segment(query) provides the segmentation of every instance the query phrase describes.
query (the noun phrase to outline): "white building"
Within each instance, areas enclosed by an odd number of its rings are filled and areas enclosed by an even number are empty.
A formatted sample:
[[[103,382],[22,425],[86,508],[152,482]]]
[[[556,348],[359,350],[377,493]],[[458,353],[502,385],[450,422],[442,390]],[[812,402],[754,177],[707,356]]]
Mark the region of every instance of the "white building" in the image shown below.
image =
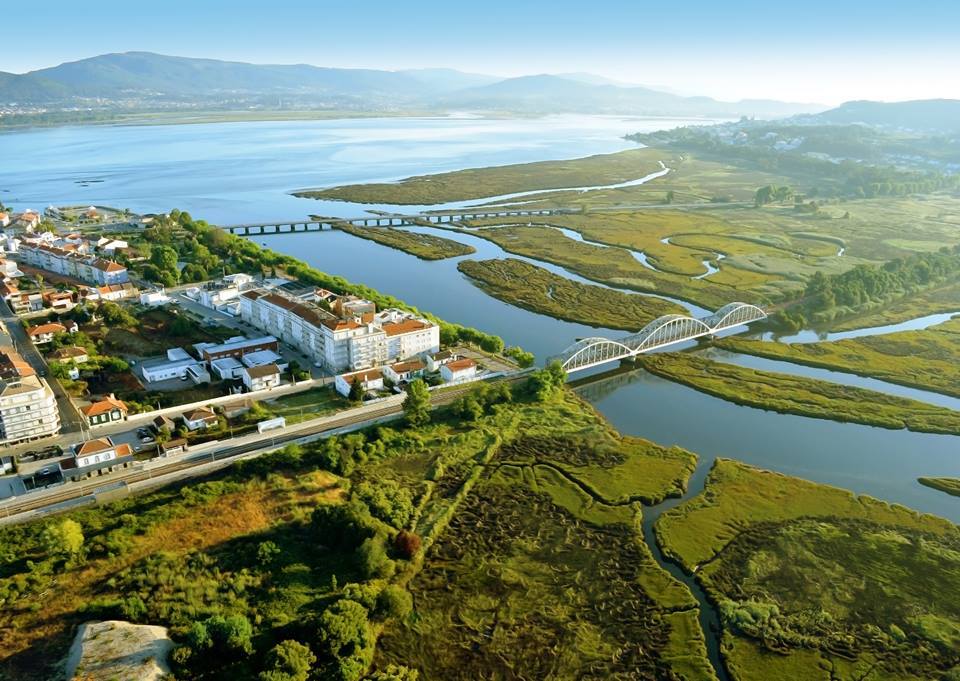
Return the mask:
[[[439,352],[431,353],[426,356],[426,363],[429,371],[434,372],[439,371],[442,366],[458,358],[459,357],[449,350],[445,350]]]
[[[205,408],[199,408],[182,414],[184,424],[189,431],[203,430],[213,426],[217,425],[218,419],[216,415],[212,410]]]
[[[244,364],[232,357],[224,357],[210,362],[210,367],[213,374],[223,380],[233,380],[239,378],[244,368]]]
[[[71,277],[93,284],[102,285],[122,284],[128,281],[128,273],[125,267],[113,261],[80,254],[43,243],[30,243],[24,242],[19,249],[19,256],[22,262],[44,270]]]
[[[384,378],[391,381],[396,384],[403,382],[409,382],[423,375],[426,366],[424,362],[418,359],[413,359],[382,367]]]
[[[248,367],[253,367],[271,364],[275,364],[282,373],[288,369],[288,363],[278,354],[271,350],[261,350],[243,355],[241,360],[242,364]]]
[[[89,440],[74,446],[72,458],[61,461],[61,467],[64,477],[75,481],[96,474],[102,474],[113,470],[119,466],[127,466],[133,459],[133,453],[129,444],[123,443],[115,444],[110,437],[104,437]]]
[[[38,377],[30,365],[10,347],[0,347],[0,444],[11,444],[16,442],[57,434],[60,429],[60,417],[55,395],[43,378]]]
[[[371,391],[384,390],[384,384],[383,375],[380,369],[369,369],[340,375],[335,378],[335,388],[338,393],[345,397],[349,396],[352,385],[355,381],[359,383],[364,393]]]
[[[477,373],[477,366],[476,362],[468,358],[464,358],[451,361],[441,366],[440,371],[442,379],[447,383],[454,383],[468,381],[474,379]]]
[[[142,292],[140,295],[140,304],[147,306],[161,306],[170,303],[171,299],[165,292],[164,287],[147,292]]]
[[[260,329],[277,337],[302,351],[318,365],[337,372],[374,367],[392,360],[402,360],[422,353],[439,350],[439,327],[410,314],[393,309],[377,314],[362,305],[363,313],[353,317],[340,318],[316,305],[273,292],[256,290],[241,293],[241,316],[243,320]]]
[[[241,373],[242,382],[246,389],[251,392],[262,390],[268,390],[280,386],[280,370],[276,365],[272,364],[253,367],[245,367]]]
[[[173,379],[192,378],[198,383],[210,380],[210,376],[201,362],[191,356],[181,348],[172,348],[167,351],[167,360],[155,361],[142,364],[141,370],[144,380],[150,383]],[[206,375],[205,379],[198,380],[195,376],[201,376]]]

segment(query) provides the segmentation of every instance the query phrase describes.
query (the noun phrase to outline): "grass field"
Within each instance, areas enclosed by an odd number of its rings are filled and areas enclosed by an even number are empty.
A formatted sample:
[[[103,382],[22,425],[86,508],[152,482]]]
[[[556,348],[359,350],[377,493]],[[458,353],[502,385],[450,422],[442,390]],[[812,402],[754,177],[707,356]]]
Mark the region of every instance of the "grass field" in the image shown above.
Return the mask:
[[[949,522],[848,492],[720,459],[709,474],[705,493],[662,515],[655,528],[662,547],[696,575],[712,600],[718,604],[723,622],[723,652],[733,679],[852,681],[863,679],[952,679],[960,664],[960,530]]]
[[[635,331],[654,319],[665,314],[685,314],[685,309],[663,299],[614,291],[603,287],[581,284],[520,260],[507,260],[461,261],[457,268],[491,296],[516,306],[556,318],[598,327],[614,328]]]
[[[285,396],[262,403],[271,413],[273,417],[284,417],[288,425],[296,423],[348,407],[349,403],[336,392],[331,385],[312,389],[304,392]]]
[[[960,435],[960,412],[878,392],[797,376],[757,370],[713,361],[686,353],[660,353],[639,356],[638,362],[643,368],[654,374],[737,404],[789,414],[896,429],[906,428],[913,431]]]
[[[716,346],[727,350],[805,365],[854,373],[908,386],[960,397],[960,365],[957,360],[960,355],[960,319],[955,319],[922,331],[910,331],[829,342],[788,344],[730,337],[716,341]]]
[[[941,477],[937,478],[923,477],[918,479],[919,483],[926,486],[946,493],[955,496],[960,496],[960,478],[945,478]]]
[[[650,149],[637,149],[614,154],[600,155],[577,159],[519,164],[487,168],[482,168],[411,177],[395,183],[374,183],[295,192],[299,197],[367,203],[380,203],[416,205],[484,198],[526,191],[586,186],[615,184],[637,179],[659,170],[659,160],[669,160],[672,154]]]
[[[432,235],[386,227],[356,227],[347,223],[338,223],[335,228],[357,237],[369,240],[397,249],[425,260],[439,260],[447,258],[468,255],[476,251],[472,246]]]

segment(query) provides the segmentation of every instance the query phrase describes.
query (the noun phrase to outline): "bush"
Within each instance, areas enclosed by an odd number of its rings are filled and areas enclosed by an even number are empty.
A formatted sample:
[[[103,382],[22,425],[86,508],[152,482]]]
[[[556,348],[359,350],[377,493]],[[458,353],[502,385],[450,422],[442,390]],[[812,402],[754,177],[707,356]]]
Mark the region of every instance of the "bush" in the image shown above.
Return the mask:
[[[383,670],[379,670],[367,677],[369,681],[420,681],[419,672],[406,666],[390,664]]]
[[[322,613],[320,618],[319,639],[326,655],[331,661],[328,668],[331,677],[343,681],[356,681],[361,678],[371,664],[374,651],[375,638],[368,623],[368,611],[359,603],[346,599],[342,599]]]
[[[385,547],[385,538],[378,534],[363,541],[358,550],[361,570],[367,579],[391,577],[395,572],[396,567],[394,561],[388,557]]]
[[[413,558],[419,551],[421,547],[421,538],[415,533],[405,530],[401,530],[396,536],[394,540],[394,548],[398,556],[404,559],[409,560]]]
[[[307,681],[312,665],[316,662],[316,657],[307,646],[294,640],[285,640],[275,646],[267,655],[267,669],[258,676],[261,681]]]
[[[396,620],[403,620],[410,614],[413,608],[413,600],[411,594],[401,587],[394,585],[387,585],[380,593],[377,599],[376,612],[377,616],[383,620],[395,619]]]

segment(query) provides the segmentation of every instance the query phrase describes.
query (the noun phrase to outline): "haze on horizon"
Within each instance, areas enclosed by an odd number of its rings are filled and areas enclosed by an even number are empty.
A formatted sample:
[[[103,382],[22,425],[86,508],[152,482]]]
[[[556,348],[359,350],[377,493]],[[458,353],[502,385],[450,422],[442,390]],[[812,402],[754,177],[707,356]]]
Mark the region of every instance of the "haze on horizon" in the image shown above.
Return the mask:
[[[388,69],[449,68],[506,77],[544,73],[587,72],[628,83],[731,101],[758,98],[832,105],[855,99],[890,101],[935,98],[960,98],[960,42],[957,38],[960,4],[935,0],[910,3],[841,3],[813,0],[802,6],[749,1],[733,5],[691,0],[679,9],[655,3],[618,1],[592,7],[569,1],[517,3],[491,0],[481,9],[431,0],[410,5],[377,0],[345,6],[278,0],[272,3],[174,0],[152,5],[107,0],[90,5],[54,0],[40,6],[19,4],[5,9],[7,26],[40,31],[37,43],[23,42],[0,57],[0,71],[20,73],[109,52],[151,51],[165,54],[264,63],[305,63],[321,66]]]

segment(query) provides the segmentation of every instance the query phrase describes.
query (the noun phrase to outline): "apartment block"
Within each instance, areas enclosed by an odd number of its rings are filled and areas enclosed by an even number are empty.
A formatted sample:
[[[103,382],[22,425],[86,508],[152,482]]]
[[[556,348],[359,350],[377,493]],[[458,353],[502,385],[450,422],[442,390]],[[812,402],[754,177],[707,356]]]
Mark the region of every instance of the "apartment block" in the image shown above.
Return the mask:
[[[60,431],[60,417],[55,396],[46,381],[38,376],[29,364],[10,347],[0,347],[0,444],[8,444],[36,438],[54,435]]]

